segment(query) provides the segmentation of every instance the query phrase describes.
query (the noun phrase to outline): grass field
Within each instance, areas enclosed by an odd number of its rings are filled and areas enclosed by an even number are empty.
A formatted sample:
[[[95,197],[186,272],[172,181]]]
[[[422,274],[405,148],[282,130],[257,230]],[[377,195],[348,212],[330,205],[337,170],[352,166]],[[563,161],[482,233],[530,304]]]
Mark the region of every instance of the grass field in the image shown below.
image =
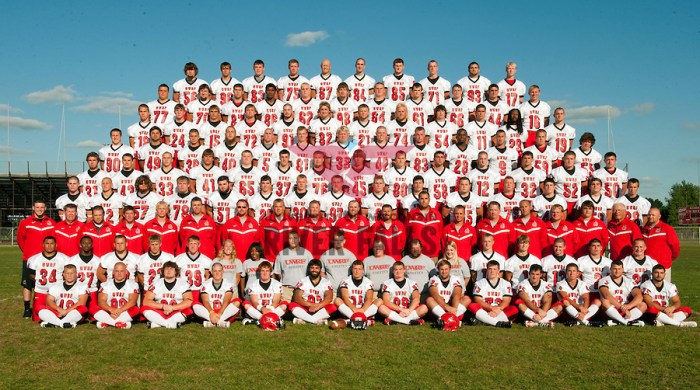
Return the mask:
[[[178,330],[148,329],[141,323],[130,330],[100,329],[86,324],[72,330],[40,328],[37,324],[21,318],[22,308],[19,281],[19,252],[14,248],[0,246],[0,389],[31,388],[229,388],[233,387],[254,388],[337,388],[341,387],[374,388],[693,388],[700,383],[700,329],[634,327],[529,329],[517,324],[511,329],[498,329],[484,326],[463,327],[456,332],[440,332],[429,327],[377,326],[363,332],[345,330],[336,332],[310,325],[291,325],[281,332],[263,332],[255,327],[242,327],[238,321],[228,329],[205,329],[192,323]],[[681,259],[674,263],[673,276],[685,305],[700,311],[700,245],[683,245]]]

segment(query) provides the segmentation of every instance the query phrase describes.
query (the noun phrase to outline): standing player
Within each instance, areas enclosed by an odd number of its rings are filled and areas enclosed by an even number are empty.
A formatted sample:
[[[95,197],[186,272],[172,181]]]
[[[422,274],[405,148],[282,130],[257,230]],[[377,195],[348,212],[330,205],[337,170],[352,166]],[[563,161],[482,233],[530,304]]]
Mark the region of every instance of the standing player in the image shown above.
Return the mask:
[[[192,305],[192,309],[195,314],[203,320],[203,327],[221,327],[228,328],[240,310],[241,300],[237,298],[233,298],[233,291],[235,287],[232,283],[223,278],[224,270],[223,265],[219,262],[212,264],[212,277],[203,284],[200,295],[201,303],[197,302]]]
[[[198,95],[197,99],[192,101],[188,104],[186,106],[188,112],[187,117],[187,121],[192,121],[194,125],[199,127],[207,122],[209,118],[209,109],[214,106],[216,106],[216,101],[211,99],[211,88],[206,84],[201,84],[198,89]]]
[[[366,155],[364,151],[360,149],[356,149],[353,153],[350,168],[340,174],[348,184],[349,188],[348,193],[352,196],[357,199],[367,196],[371,184],[376,174],[372,168],[366,166]]]
[[[131,328],[132,323],[139,313],[139,308],[137,304],[139,296],[139,287],[134,281],[127,278],[126,271],[126,264],[119,262],[115,264],[113,272],[113,278],[101,284],[97,296],[97,306],[92,309],[91,313],[95,319],[97,328],[105,328],[112,326],[121,329],[127,329]]]
[[[388,90],[388,97],[393,102],[403,102],[408,98],[410,89],[415,82],[414,77],[403,73],[404,69],[404,61],[400,57],[393,60],[393,74],[383,77],[383,84]]]
[[[370,110],[370,119],[373,123],[380,124],[388,124],[392,119],[392,113],[396,110],[395,102],[387,98],[387,89],[383,82],[377,82],[374,86],[375,97],[367,103]]]
[[[133,124],[127,128],[127,132],[131,148],[137,150],[149,142],[149,136],[150,128],[156,125],[150,120],[150,111],[148,105],[142,103],[138,108],[139,121]]]
[[[477,194],[472,192],[471,182],[468,177],[463,176],[459,178],[457,191],[449,194],[442,206],[442,214],[443,218],[450,217],[450,220],[454,221],[455,219],[453,209],[459,205],[463,206],[466,217],[466,221],[469,225],[474,226],[476,225],[477,219],[481,219],[483,212],[483,201]]]
[[[144,252],[143,247],[143,240],[139,232],[138,246],[141,250],[138,252],[131,252],[127,246],[127,239],[124,235],[118,234],[114,237],[114,252],[108,253],[101,257],[101,261],[98,268],[97,277],[101,283],[113,278],[113,272],[115,265],[119,262],[126,264],[126,279],[136,279],[139,260],[139,256]]]
[[[520,201],[524,199],[519,194],[515,192],[515,182],[511,176],[506,176],[503,182],[503,190],[497,194],[488,199],[488,203],[497,203],[500,207],[500,216],[510,222],[512,222],[521,215],[521,211],[519,208]]]
[[[220,67],[221,77],[212,81],[210,85],[214,96],[214,99],[220,107],[228,103],[232,98],[235,85],[240,83],[240,81],[231,76],[231,64],[228,62],[221,62]]]
[[[615,325],[619,324],[633,326],[644,326],[643,321],[638,321],[646,310],[647,306],[643,301],[643,296],[637,284],[631,279],[624,276],[623,265],[621,261],[617,260],[611,263],[610,268],[610,274],[599,281],[599,291],[602,302],[602,308],[605,309],[605,313],[612,321],[608,321],[608,325]]]
[[[370,99],[374,93],[375,79],[365,74],[365,58],[358,58],[355,62],[355,73],[344,81],[348,86],[350,90],[350,95],[353,100],[359,104]]]
[[[533,166],[533,154],[529,151],[525,151],[520,158],[520,167],[514,170],[510,175],[515,181],[516,189],[519,190],[521,196],[526,199],[533,200],[540,194],[540,190],[546,177],[546,173],[542,170],[538,169]]]
[[[499,129],[495,133],[493,146],[487,149],[486,151],[488,155],[490,168],[499,174],[501,181],[517,166],[518,158],[517,150],[509,148],[506,144],[506,135],[504,131]]]
[[[252,104],[248,104],[245,108],[245,112],[243,120],[236,125],[236,132],[246,147],[251,150],[257,146],[267,127],[263,122],[257,119],[257,108]]]
[[[296,185],[291,193],[284,198],[285,212],[289,217],[296,221],[298,221],[304,218],[308,215],[308,211],[311,201],[318,200],[318,197],[313,193],[307,189],[307,177],[303,174],[297,175]]]
[[[594,216],[604,222],[610,221],[612,216],[613,200],[605,196],[602,192],[602,181],[598,178],[593,177],[588,180],[588,187],[589,193],[581,197],[576,204],[576,209],[580,210],[584,202],[589,201],[593,203],[594,209]]]
[[[179,103],[169,99],[169,87],[165,83],[158,86],[158,99],[151,101],[147,103],[151,114],[151,119],[153,123],[159,126],[163,126],[168,123],[172,122],[174,117],[175,111],[174,112],[175,106]]]
[[[186,106],[197,98],[197,93],[199,86],[206,84],[206,81],[197,79],[198,69],[195,63],[187,62],[184,67],[185,78],[178,81],[173,84],[173,100]]]
[[[349,125],[350,134],[353,140],[361,147],[365,147],[373,143],[378,128],[377,124],[370,120],[369,111],[369,107],[364,103],[360,103],[357,109],[357,119],[351,123]],[[385,127],[381,126],[381,127],[386,131]]]
[[[187,242],[187,250],[183,253],[177,256],[174,260],[182,274],[182,279],[186,280],[192,295],[192,299],[194,303],[200,303],[199,297],[202,286],[206,280],[210,278],[210,272],[212,260],[201,253],[199,249],[201,244],[200,240],[198,236],[190,236]]]
[[[438,63],[434,60],[430,60],[427,67],[428,72],[428,76],[420,81],[428,101],[432,106],[434,108],[439,105],[444,104],[445,100],[450,98],[451,83],[438,75]]]
[[[565,123],[565,112],[563,108],[559,107],[554,110],[554,123],[550,124],[544,129],[546,133],[546,139],[550,147],[556,151],[557,155],[557,159],[561,159],[564,153],[572,148],[573,142],[575,138],[576,132],[575,128]]]
[[[427,122],[432,120],[434,108],[430,102],[425,100],[423,94],[423,88],[421,84],[415,83],[410,90],[410,97],[405,103],[408,109],[408,118],[418,126],[425,126]]]
[[[471,182],[474,188],[473,192],[482,199],[487,199],[496,194],[499,190],[501,178],[498,171],[490,167],[488,153],[484,151],[480,151],[477,156],[476,164],[475,168],[468,173],[467,176]]]
[[[272,211],[273,200],[274,202],[272,187],[272,181],[269,175],[263,175],[260,180],[260,191],[249,199],[250,210],[253,214],[253,218],[260,221],[268,216]]]
[[[604,155],[605,167],[593,172],[593,176],[602,180],[605,195],[610,198],[617,199],[627,192],[628,173],[624,171],[616,168],[616,154],[613,152],[608,152]]]
[[[519,284],[528,279],[528,275],[530,271],[531,266],[537,264],[541,264],[541,259],[529,253],[530,239],[528,236],[523,234],[519,236],[516,242],[516,250],[513,256],[512,256],[506,260],[504,270],[504,279],[511,283],[513,290],[516,291]]]
[[[658,264],[655,260],[646,255],[646,244],[642,238],[638,238],[634,240],[633,245],[632,254],[626,257],[621,260],[623,265],[624,275],[632,280],[636,286],[638,286],[652,278],[652,270],[655,265]]]
[[[499,86],[495,84],[491,84],[488,89],[487,95],[486,99],[482,103],[486,109],[485,116],[486,120],[497,127],[501,126],[509,115],[509,111],[513,108],[508,106],[508,104],[499,98]]]
[[[665,269],[663,265],[658,264],[652,268],[652,279],[642,284],[641,289],[643,295],[644,301],[648,307],[647,311],[650,315],[655,316],[655,326],[670,325],[684,327],[697,327],[696,321],[683,321],[692,314],[692,310],[688,307],[682,306],[679,295],[678,290],[674,284],[666,280]]]
[[[335,306],[338,308],[338,312],[350,320],[354,319],[360,313],[366,318],[372,318],[377,312],[382,303],[381,299],[375,299],[373,282],[365,276],[365,264],[360,260],[354,260],[351,266],[350,276],[341,282],[339,288],[338,296],[334,301]]]
[[[538,264],[534,264],[530,267],[528,278],[521,282],[517,288],[518,298],[515,302],[520,312],[528,319],[525,323],[526,327],[542,326],[547,327],[554,327],[553,321],[561,314],[563,305],[560,303],[554,303],[553,291],[554,285],[546,281],[542,281],[542,266]]]
[[[242,84],[238,83],[233,86],[233,94],[229,102],[221,106],[221,112],[224,119],[230,126],[235,126],[243,120],[245,113],[245,109],[251,102],[245,99],[244,92],[244,88]]]
[[[214,157],[213,165],[217,165],[222,170],[226,172],[236,168],[244,150],[250,150],[243,144],[239,142],[238,143],[236,129],[230,126],[226,128],[223,142],[213,149]],[[199,165],[199,160],[192,167],[191,169]],[[201,156],[200,161],[203,157],[203,152],[202,151]]]
[[[413,179],[417,176],[417,172],[410,167],[407,163],[406,153],[403,151],[397,151],[395,155],[393,166],[383,173],[385,183],[389,188],[389,192],[396,198],[404,198],[410,195],[409,193],[413,183]]]
[[[579,266],[575,263],[569,263],[566,267],[566,279],[560,281],[556,284],[556,288],[558,295],[558,300],[562,303],[567,314],[574,320],[576,325],[581,324],[588,326],[594,325],[589,320],[598,312],[600,305],[600,299],[592,298],[588,285],[579,279]]]
[[[463,98],[463,90],[462,86],[455,84],[452,88],[452,98],[446,100],[444,105],[446,109],[448,121],[459,128],[463,128],[475,110],[476,104]]]
[[[446,167],[446,156],[444,152],[439,150],[433,153],[433,166],[426,172],[424,176],[426,187],[432,194],[433,199],[440,203],[445,203],[447,198],[454,190],[458,182],[458,176]]]
[[[398,204],[398,200],[390,194],[386,192],[386,188],[384,180],[381,176],[375,176],[371,191],[367,197],[363,198],[361,203],[362,207],[362,214],[366,216],[370,222],[372,224],[381,219],[382,210],[384,205],[390,205],[393,209],[393,216],[397,216],[396,208]]]
[[[436,269],[438,273],[430,278],[428,291],[429,295],[426,299],[427,308],[440,320],[444,314],[451,313],[455,315],[460,322],[471,301],[467,294],[463,294],[464,290],[463,280],[455,275],[451,274],[451,264],[446,260],[442,260],[437,263]]]
[[[66,184],[68,191],[56,199],[55,205],[61,219],[65,219],[64,209],[67,204],[74,204],[77,208],[77,220],[84,223],[87,219],[87,210],[92,202],[92,197],[88,196],[87,193],[80,191],[80,183],[77,176],[70,176],[67,180],[67,184]]]
[[[566,200],[555,192],[556,184],[552,178],[547,178],[543,181],[542,188],[542,194],[536,197],[532,202],[533,211],[536,212],[538,217],[544,221],[550,221],[550,211],[553,205],[557,205],[561,206],[563,210],[566,210],[567,205]],[[564,214],[564,220],[566,215]]]
[[[273,126],[273,131],[277,136],[277,144],[284,148],[289,148],[293,146],[295,141],[294,137],[297,130],[302,124],[295,118],[295,114],[292,105],[289,103],[285,103],[282,108],[282,115],[279,121],[276,122]]]
[[[276,86],[279,91],[278,94],[279,99],[286,102],[294,102],[300,98],[300,88],[302,83],[308,83],[308,79],[298,73],[299,71],[299,62],[295,59],[290,59],[288,62],[289,75],[281,77],[277,82]]]
[[[248,199],[256,194],[259,189],[258,185],[264,173],[262,170],[254,165],[253,153],[249,150],[244,150],[241,154],[240,165],[227,173],[230,182],[236,184],[232,187],[237,191],[234,191],[239,197]]]
[[[520,105],[520,109],[523,119],[523,123],[525,130],[527,130],[529,134],[527,138],[526,146],[534,145],[535,135],[536,131],[549,125],[549,120],[551,109],[547,103],[539,99],[540,91],[540,87],[534,84],[529,87],[528,92],[530,100]]]
[[[426,136],[426,131],[424,127],[419,126],[414,129],[413,141],[414,147],[409,150],[406,154],[406,156],[410,166],[420,174],[425,174],[431,166],[431,162],[436,151],[432,146],[428,144],[429,140]]]
[[[313,97],[320,101],[330,101],[335,98],[338,85],[343,81],[339,76],[331,74],[331,64],[329,59],[323,59],[320,65],[321,74],[312,77],[309,82],[314,92]]]
[[[600,163],[603,158],[598,151],[592,148],[595,143],[595,138],[592,133],[586,132],[580,138],[580,147],[573,150],[576,155],[576,166],[579,166],[587,172],[589,176],[594,176],[595,171],[600,169]]]
[[[78,180],[80,184],[80,191],[84,193],[90,198],[99,194],[101,186],[101,180],[108,175],[99,168],[99,155],[95,152],[88,152],[86,159],[88,169],[77,175]]]
[[[428,310],[427,306],[420,303],[420,292],[418,284],[405,276],[406,272],[406,266],[403,262],[399,261],[392,266],[392,277],[383,283],[380,292],[381,294],[382,304],[379,308],[378,312],[384,316],[386,325],[392,325],[398,323],[408,325],[423,325],[425,321],[420,318],[427,314]]]
[[[357,104],[354,100],[350,98],[350,91],[348,85],[344,82],[340,82],[337,87],[337,97],[331,100],[330,99],[331,110],[334,114],[336,119],[343,125],[348,126],[357,116],[357,111],[358,109]]]
[[[258,102],[256,107],[263,123],[269,127],[273,126],[281,116],[284,103],[280,100],[277,99],[278,90],[274,84],[267,84],[265,88],[265,100]]]
[[[112,179],[109,177],[104,177],[101,182],[101,188],[102,190],[100,194],[90,199],[89,208],[91,210],[98,205],[104,209],[105,217],[105,221],[109,222],[112,226],[116,226],[119,222],[122,213],[124,198],[115,191],[112,186]]]
[[[410,144],[414,134],[415,134],[416,124],[408,119],[408,109],[405,103],[401,102],[396,105],[395,115],[395,119],[390,121],[386,126],[388,135],[390,136],[393,141],[394,146],[406,148]]]
[[[426,128],[426,132],[434,148],[440,150],[447,151],[451,144],[452,138],[457,134],[457,127],[452,123],[447,121],[447,112],[445,106],[441,104],[434,108],[434,121],[427,124]]]
[[[166,152],[162,154],[162,163],[161,167],[150,172],[149,175],[156,191],[157,195],[163,198],[173,195],[175,192],[178,178],[187,175],[183,171],[173,166],[173,154],[170,152]]]
[[[543,171],[547,175],[549,175],[554,167],[558,165],[558,160],[559,158],[556,151],[546,143],[546,131],[541,129],[535,132],[535,141],[534,145],[525,148],[524,152],[528,152],[532,153],[534,167]]]
[[[486,108],[483,104],[476,105],[475,114],[475,120],[468,123],[465,127],[465,129],[469,138],[469,145],[476,150],[481,151],[486,151],[492,144],[492,139],[495,135],[497,130],[497,126],[485,120]]]
[[[481,239],[480,246],[481,250],[477,252],[469,258],[471,281],[473,283],[485,278],[488,278],[488,263],[494,261],[499,264],[499,272],[502,277],[506,259],[504,256],[494,250],[494,236],[486,232]]]
[[[588,172],[581,168],[575,165],[576,153],[569,151],[564,154],[563,165],[554,169],[551,175],[555,182],[556,188],[556,193],[560,195],[566,200],[567,204],[566,210],[567,215],[571,215],[574,207],[576,203],[581,196],[583,189],[587,187]]]
[[[460,176],[466,176],[472,169],[472,163],[478,159],[478,151],[469,146],[467,132],[463,127],[455,131],[455,143],[450,145],[449,146],[446,151],[446,157],[449,162],[454,173]],[[438,115],[436,109],[436,115]]]
[[[140,286],[142,287],[143,291],[148,291],[157,279],[161,277],[160,273],[165,262],[174,260],[173,254],[161,251],[162,239],[159,234],[153,234],[148,239],[148,251],[139,257],[138,262],[136,277]]]
[[[487,262],[485,270],[486,276],[474,283],[473,296],[473,303],[468,305],[468,310],[473,313],[476,319],[485,324],[501,328],[510,328],[512,322],[518,314],[518,308],[510,304],[512,297],[512,290],[511,285],[500,277],[500,272],[501,264],[495,260],[491,260]]]
[[[148,175],[141,175],[136,180],[136,192],[124,198],[124,206],[132,206],[135,212],[136,219],[139,223],[143,223],[155,217],[157,203],[163,199],[150,190],[154,187]]]
[[[341,126],[340,122],[333,118],[330,103],[323,101],[319,104],[318,113],[318,117],[309,123],[310,134],[315,141],[315,145],[322,147],[335,143],[335,138],[336,130]]]
[[[298,120],[304,125],[308,126],[318,111],[320,101],[313,98],[311,86],[309,83],[305,82],[301,84],[300,91],[300,98],[292,103],[293,110]]]
[[[254,75],[245,79],[244,79],[242,83],[244,90],[247,95],[247,100],[250,100],[251,103],[256,104],[264,100],[266,85],[271,84],[275,85],[276,81],[272,77],[265,75],[265,65],[263,61],[259,59],[254,61],[253,67]]]
[[[333,224],[343,217],[346,212],[349,202],[355,199],[354,198],[346,194],[344,188],[344,182],[342,176],[338,175],[334,175],[330,180],[331,190],[320,197],[320,206],[326,218],[330,219]]]
[[[83,316],[87,313],[87,287],[83,284],[77,281],[76,269],[74,265],[66,265],[62,272],[62,279],[60,283],[55,283],[50,286],[46,295],[46,302],[39,307],[38,316],[42,321],[40,326],[45,328],[52,327],[75,328],[79,322],[83,320]]]
[[[553,286],[557,286],[558,282],[566,279],[566,268],[568,264],[576,263],[576,259],[567,254],[566,253],[566,241],[562,238],[557,238],[552,245],[552,254],[547,256],[542,259],[542,265],[545,279]]]
[[[255,164],[259,169],[265,173],[269,172],[271,168],[277,164],[279,157],[279,153],[281,152],[282,148],[275,143],[275,137],[274,130],[268,127],[264,132],[260,143],[252,151]]]
[[[629,218],[638,225],[642,226],[646,224],[648,220],[648,214],[651,207],[651,203],[646,198],[642,197],[637,194],[640,185],[639,180],[635,178],[630,178],[627,184],[627,194],[617,199],[617,202],[624,204],[626,208],[626,212]]]
[[[319,260],[315,259],[310,261],[308,265],[307,276],[298,281],[294,290],[293,299],[289,306],[290,310],[295,317],[293,323],[298,324],[311,323],[321,325],[325,325],[330,315],[336,311],[337,307],[332,303],[333,299],[333,289],[329,281],[321,276],[322,265]]]
[[[166,153],[170,153],[171,157],[173,157],[175,153],[173,149],[162,141],[162,133],[161,129],[154,125],[150,130],[150,142],[138,149],[139,163],[145,174],[161,169],[163,156]]]
[[[515,75],[517,71],[517,64],[514,62],[508,62],[506,65],[506,77],[498,83],[498,85],[500,92],[500,97],[510,108],[514,108],[523,103],[523,98],[526,91],[525,84],[521,81],[516,79]]]
[[[100,168],[108,174],[112,174],[119,171],[121,167],[122,158],[124,154],[128,153],[132,155],[135,153],[132,147],[122,144],[122,131],[117,128],[113,128],[110,133],[111,144],[101,147],[98,152],[100,164]]]
[[[187,136],[190,132],[192,130],[196,128],[192,122],[187,120],[187,114],[185,106],[178,103],[174,109],[174,116],[173,120],[163,125],[162,129],[166,144],[172,147],[173,149],[178,151],[186,146],[187,142]]]
[[[161,272],[162,277],[156,280],[149,290],[145,291],[141,311],[142,315],[149,321],[148,328],[153,328],[162,327],[174,329],[180,327],[192,313],[191,307],[193,302],[192,294],[190,287],[185,278],[179,278],[180,274],[180,269],[174,261],[169,261],[164,264]]]
[[[209,148],[214,149],[220,144],[225,137],[225,133],[228,126],[226,122],[222,120],[219,106],[215,105],[211,105],[208,109],[208,113],[207,120],[200,124],[198,129],[200,136],[200,138],[204,140],[204,145]]]
[[[480,75],[480,65],[476,62],[471,62],[468,66],[468,75],[458,80],[457,85],[460,85],[463,90],[466,100],[477,104],[485,100],[485,94],[489,85],[491,85],[490,80]]]
[[[135,169],[134,168],[135,157],[131,154],[127,153],[122,157],[122,169],[119,171],[112,174],[113,184],[114,189],[123,197],[132,194],[136,191],[135,180],[144,173]]]
[[[197,196],[189,191],[190,184],[190,179],[184,175],[177,178],[176,183],[176,192],[170,196],[165,198],[166,203],[170,205],[171,211],[170,216],[170,220],[174,222],[180,228],[183,219],[191,213],[191,202]]]
[[[24,276],[28,281],[31,277],[33,283],[23,283],[24,288],[29,292],[24,295],[25,303],[25,309],[24,318],[32,317],[35,322],[39,320],[38,313],[46,304],[47,297],[51,286],[62,283],[62,274],[64,265],[68,261],[68,257],[56,251],[56,238],[49,233],[42,238],[42,251],[29,257],[26,261],[26,272]],[[29,306],[28,299],[31,298],[31,291],[32,287],[34,288],[33,311],[28,314]]]

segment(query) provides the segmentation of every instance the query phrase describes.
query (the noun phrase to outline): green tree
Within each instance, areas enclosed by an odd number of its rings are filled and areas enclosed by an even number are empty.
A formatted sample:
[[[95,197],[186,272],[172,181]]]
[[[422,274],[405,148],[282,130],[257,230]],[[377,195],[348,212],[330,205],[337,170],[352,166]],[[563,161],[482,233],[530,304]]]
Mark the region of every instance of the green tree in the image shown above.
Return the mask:
[[[684,181],[674,184],[671,188],[669,195],[666,199],[668,210],[668,223],[672,225],[677,225],[678,221],[678,210],[683,207],[700,206],[700,189],[697,185]]]

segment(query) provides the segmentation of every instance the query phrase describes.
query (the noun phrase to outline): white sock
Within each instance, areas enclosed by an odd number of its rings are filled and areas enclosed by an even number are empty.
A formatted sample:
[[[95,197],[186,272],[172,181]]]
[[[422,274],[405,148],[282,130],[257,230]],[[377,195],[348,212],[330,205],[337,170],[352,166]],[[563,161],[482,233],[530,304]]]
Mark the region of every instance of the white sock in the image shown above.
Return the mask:
[[[625,325],[627,325],[628,321],[628,320],[623,317],[617,310],[614,306],[610,306],[605,312],[608,317]]]
[[[126,311],[125,311],[121,313],[115,321],[115,323],[118,322],[123,322],[125,323],[134,321],[130,314]]]
[[[486,324],[493,326],[495,326],[498,321],[499,323],[499,321],[496,317],[492,317],[483,309],[479,309],[475,314],[475,318],[480,321]]]
[[[686,319],[687,317],[686,313],[679,311],[680,312],[673,313],[673,314],[672,318],[678,321],[682,321]]]
[[[597,305],[592,305],[587,309],[589,310],[588,314],[584,317],[584,319],[586,322],[586,323],[598,312],[599,308]]]
[[[96,320],[111,326],[115,326],[116,320],[111,317],[105,310],[100,310],[93,315]]]
[[[565,310],[572,318],[577,319],[578,317],[579,312],[576,308],[571,305],[570,305],[566,307],[565,306]]]
[[[417,320],[421,318],[419,316],[416,311],[416,310],[412,310],[407,317],[409,320],[409,321],[413,320]]]
[[[407,325],[411,322],[408,318],[409,317],[404,317],[400,316],[397,312],[391,311],[388,318],[393,321]]]
[[[312,322],[316,323],[322,320],[324,320],[330,317],[330,315],[325,308],[323,308],[318,311],[312,316],[313,320]]]
[[[510,321],[507,315],[502,311],[497,315],[496,319],[499,321],[504,322],[508,322]]]
[[[273,310],[273,312],[279,316],[281,318],[283,317],[286,311],[287,310],[285,310],[278,306],[278,307]]]
[[[441,318],[442,315],[446,313],[446,312],[440,305],[436,305],[431,311],[437,318]]]
[[[166,320],[166,323],[170,325],[172,327],[185,322],[186,318],[184,314],[180,313],[176,313]]]
[[[63,322],[62,320],[58,318],[58,316],[51,311],[47,309],[43,309],[38,312],[38,315],[41,320],[54,325],[59,326],[63,326]]]
[[[229,304],[224,310],[221,315],[220,317],[220,321],[227,321],[231,318],[233,318],[237,315],[240,310],[240,309],[233,304]]]
[[[342,305],[338,306],[338,310],[341,314],[349,319],[354,313],[350,307],[345,304],[340,304]]]
[[[523,313],[523,315],[527,318],[531,320],[533,320],[533,318],[536,313],[530,309],[528,307]]]
[[[76,324],[82,320],[83,318],[82,314],[80,313],[76,310],[70,310],[63,319],[63,321],[68,323],[75,324]]]
[[[551,309],[549,309],[546,314],[546,315],[542,320],[541,322],[550,322],[556,319],[559,315],[555,310]]]
[[[146,319],[152,323],[163,327],[167,326],[167,324],[166,319],[161,316],[158,312],[151,310],[147,310],[143,312],[143,314]]]
[[[372,317],[373,316],[377,313],[378,307],[374,304],[373,304],[369,306],[365,312],[365,316],[368,318]]]
[[[456,315],[457,317],[461,316],[465,313],[467,309],[464,305],[460,304],[459,303],[457,308]]]
[[[292,314],[298,318],[302,320],[308,322],[313,323],[315,322],[313,316],[301,308],[297,307],[292,310]]]
[[[210,314],[203,305],[199,304],[193,304],[192,308],[195,314],[202,319],[206,321],[210,321]]]
[[[261,318],[262,314],[260,311],[255,308],[251,306],[250,305],[248,309],[246,309],[246,313],[249,317],[253,319],[258,320]]]
[[[643,314],[639,309],[635,307],[636,308],[631,309],[630,312],[630,318],[627,320],[630,321],[634,321],[640,318]]]
[[[657,320],[666,325],[680,326],[680,321],[670,317],[664,313],[663,312],[659,312],[657,316]]]

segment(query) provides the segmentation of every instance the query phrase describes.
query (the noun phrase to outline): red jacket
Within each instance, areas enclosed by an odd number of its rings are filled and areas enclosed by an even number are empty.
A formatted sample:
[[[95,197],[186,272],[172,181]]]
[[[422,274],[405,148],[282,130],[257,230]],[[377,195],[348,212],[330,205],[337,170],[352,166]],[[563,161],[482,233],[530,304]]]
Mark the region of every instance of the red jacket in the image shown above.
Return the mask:
[[[521,235],[527,235],[530,239],[530,243],[528,253],[541,259],[543,251],[548,245],[547,228],[544,221],[536,217],[531,216],[525,225],[523,222],[522,218],[517,218],[513,223],[514,231],[515,229],[516,238]],[[517,248],[514,248],[514,252],[517,252]]]
[[[249,249],[252,244],[260,241],[260,227],[257,221],[251,217],[246,217],[245,222],[241,222],[240,216],[234,216],[228,220],[225,224],[218,227],[219,238],[217,244],[217,248],[221,248],[221,243],[227,239],[232,239],[238,259],[244,262],[247,258]],[[268,260],[274,262],[275,257],[270,258],[264,257]],[[184,225],[181,224],[181,230]]]
[[[284,248],[288,246],[288,242],[289,232],[296,230],[296,221],[285,215],[279,222],[273,214],[270,214],[269,216],[261,221],[259,227],[259,240],[262,244],[264,251],[264,257],[269,261],[274,262],[277,256]]]
[[[426,215],[421,212],[419,206],[409,212],[407,221],[408,229],[408,241],[415,239],[421,240],[423,247],[423,254],[431,258],[439,256],[443,231],[443,219],[441,213],[435,208],[430,208]]]
[[[54,237],[56,237],[57,247],[57,251],[62,253],[68,257],[72,257],[76,255],[80,252],[79,243],[82,236],[80,232],[84,224],[77,220],[70,224],[68,224],[65,220],[57,223],[54,228]]]
[[[475,228],[465,221],[460,229],[456,227],[455,223],[451,223],[443,228],[443,233],[442,237],[441,250],[444,255],[446,244],[450,241],[454,242],[457,246],[458,257],[468,262],[472,255],[477,249],[477,233]]]
[[[144,233],[143,242],[144,248],[149,248],[149,237],[154,234],[158,234],[161,238],[161,251],[174,255],[175,255],[179,245],[179,231],[177,225],[173,222],[166,218],[165,222],[161,225],[156,216],[154,218],[144,223],[145,235]]]
[[[115,228],[107,222],[104,222],[100,228],[98,229],[93,222],[88,222],[83,225],[80,235],[80,237],[87,236],[91,237],[93,242],[93,254],[96,256],[101,257],[108,253],[112,252],[114,250],[113,246],[114,242]]]
[[[128,228],[125,221],[123,221],[114,227],[115,235],[124,235],[127,239],[127,250],[135,254],[140,255],[148,251],[148,250],[144,245],[144,236],[147,236],[145,229],[140,223],[134,221],[132,227]]]
[[[46,236],[53,235],[56,222],[47,216],[43,216],[43,218],[39,219],[32,215],[20,221],[17,232],[17,239],[18,245],[22,253],[22,260],[25,261],[31,257],[43,251],[43,241]]]
[[[215,221],[209,216],[203,213],[198,222],[190,213],[183,218],[180,224],[179,236],[177,254],[186,253],[186,248],[189,237],[196,235],[200,240],[200,252],[211,259],[215,258],[216,251],[220,248],[220,244],[217,240],[217,231]],[[237,252],[239,260],[243,256]],[[256,230],[257,233],[257,225]]]
[[[314,258],[319,259],[321,255],[331,247],[331,234],[333,227],[332,220],[319,215],[315,223],[311,217],[307,217],[301,220],[297,224],[297,231],[300,237],[300,246],[308,250]]]
[[[594,239],[600,239],[603,250],[606,248],[609,240],[609,236],[607,228],[604,222],[593,216],[586,224],[582,217],[573,222],[578,237],[578,241],[574,252],[576,258],[587,255],[588,253],[588,244]]]
[[[573,224],[567,221],[561,220],[557,228],[554,228],[551,221],[547,221],[546,223],[548,239],[548,246],[543,251],[543,256],[547,256],[553,253],[552,246],[557,238],[563,238],[566,242],[565,253],[570,256],[574,256],[574,251],[578,244],[578,235]]]
[[[641,231],[647,245],[646,255],[652,258],[662,265],[666,268],[670,268],[673,261],[679,256],[680,250],[680,243],[674,228],[660,220],[654,227],[644,226]]]
[[[343,231],[346,241],[345,248],[351,251],[359,259],[364,259],[368,255],[370,248],[369,243],[370,245],[371,228],[369,220],[365,217],[361,215],[357,215],[354,222],[347,214],[335,223],[333,232],[339,231]]]
[[[390,226],[387,228],[383,220],[378,220],[372,227],[372,233],[370,236],[370,249],[373,248],[375,241],[381,241],[385,247],[385,255],[390,256],[398,261],[403,257],[402,253],[405,247],[406,241],[406,229],[404,224],[397,220],[392,220]]]
[[[607,226],[610,239],[610,258],[613,260],[621,260],[632,254],[632,245],[634,240],[642,237],[640,229],[637,224],[633,222],[628,218],[625,218],[619,222],[609,221]]]
[[[493,250],[506,258],[509,258],[509,249],[512,243],[516,241],[515,230],[511,222],[499,216],[499,220],[493,225],[489,219],[483,219],[478,222],[476,226],[477,236],[478,234],[479,244],[484,234],[488,233],[494,236],[494,245]]]

